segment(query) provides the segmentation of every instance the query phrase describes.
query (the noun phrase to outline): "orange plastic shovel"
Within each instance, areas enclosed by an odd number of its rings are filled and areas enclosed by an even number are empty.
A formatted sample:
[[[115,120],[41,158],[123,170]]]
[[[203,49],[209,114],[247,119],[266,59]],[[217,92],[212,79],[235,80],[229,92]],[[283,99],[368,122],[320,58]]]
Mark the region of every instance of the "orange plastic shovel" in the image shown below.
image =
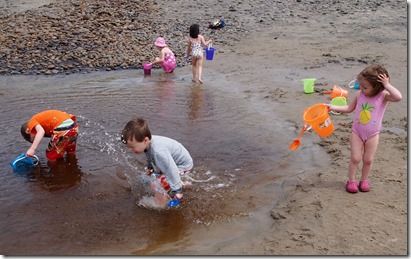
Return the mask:
[[[307,125],[309,124],[304,124],[304,125],[299,135],[292,143],[289,148],[291,150],[296,150],[300,145],[300,140],[299,140],[305,132],[306,131],[312,128],[310,127],[312,126]]]

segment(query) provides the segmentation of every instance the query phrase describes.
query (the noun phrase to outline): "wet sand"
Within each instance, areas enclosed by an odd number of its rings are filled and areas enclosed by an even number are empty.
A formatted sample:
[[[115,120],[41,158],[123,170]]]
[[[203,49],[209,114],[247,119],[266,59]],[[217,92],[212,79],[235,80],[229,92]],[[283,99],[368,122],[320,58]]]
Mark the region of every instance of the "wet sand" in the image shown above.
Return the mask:
[[[370,176],[372,188],[368,193],[349,194],[345,190],[350,152],[349,148],[352,114],[340,115],[331,115],[336,130],[331,136],[322,139],[314,134],[304,134],[300,148],[296,152],[309,148],[315,152],[315,146],[324,149],[330,156],[326,169],[315,172],[303,171],[291,177],[285,177],[279,182],[284,198],[271,207],[262,208],[255,218],[243,222],[243,228],[238,228],[238,222],[211,227],[203,232],[197,232],[188,238],[192,246],[182,251],[169,247],[152,252],[165,254],[262,255],[406,255],[408,250],[407,195],[408,182],[407,169],[408,134],[407,109],[408,102],[407,75],[407,34],[406,3],[385,2],[378,6],[360,9],[351,4],[347,4],[348,13],[331,12],[331,8],[313,12],[295,11],[292,19],[276,19],[271,26],[256,26],[254,32],[230,46],[214,44],[218,51],[213,62],[205,65],[205,85],[215,77],[226,77],[228,81],[236,82],[229,91],[243,91],[245,99],[252,99],[263,113],[271,110],[273,121],[278,116],[295,124],[297,128],[289,137],[289,144],[297,136],[303,124],[302,116],[304,109],[314,104],[330,101],[330,96],[323,93],[336,85],[347,88],[349,83],[367,64],[382,63],[390,73],[391,81],[403,94],[403,101],[389,105],[385,115],[378,149]],[[301,79],[315,76],[315,94],[304,94]],[[349,89],[348,101],[356,90]],[[232,233],[227,233],[228,226],[232,226]],[[216,245],[213,239],[222,240]],[[268,182],[266,188],[274,188]],[[314,142],[314,146],[309,145],[310,140]],[[227,90],[221,94],[231,94]],[[332,7],[338,9],[338,5]]]
[[[331,115],[336,131],[329,137],[321,139],[313,132],[304,135],[299,149],[288,154],[291,160],[295,152],[311,149],[325,150],[328,154],[325,159],[328,166],[320,171],[311,171],[300,168],[272,182],[267,181],[266,188],[280,188],[282,198],[272,197],[277,202],[256,208],[254,216],[241,218],[232,222],[210,225],[183,238],[187,245],[178,245],[178,250],[172,244],[145,251],[145,254],[236,255],[406,255],[408,251],[407,191],[408,185],[407,167],[408,135],[407,108],[408,103],[407,74],[407,7],[404,1],[376,1],[369,5],[356,1],[331,5],[312,3],[299,7],[301,1],[285,3],[276,2],[281,8],[269,8],[275,17],[268,22],[268,14],[260,8],[254,15],[265,18],[247,20],[254,23],[254,29],[244,35],[226,35],[224,41],[215,39],[216,54],[213,61],[204,64],[204,87],[215,78],[219,80],[225,78],[232,83],[232,89],[223,88],[220,93],[229,95],[231,91],[243,93],[243,98],[255,102],[255,113],[271,113],[274,121],[277,116],[295,125],[295,129],[287,133],[289,144],[297,136],[303,124],[302,115],[304,109],[316,103],[329,101],[329,96],[323,93],[334,85],[345,87],[367,64],[382,63],[390,73],[391,83],[403,93],[403,101],[389,105],[384,117],[379,146],[370,176],[372,188],[368,193],[349,194],[344,190],[349,159],[349,140],[352,115]],[[300,80],[309,77],[317,78],[315,85],[316,92],[310,95],[304,94]],[[356,91],[350,89],[348,100]],[[188,6],[191,1],[180,1]],[[227,8],[226,13],[235,13]],[[245,22],[249,17],[242,16]],[[231,20],[226,19],[228,26]],[[248,7],[252,13],[254,8]]]

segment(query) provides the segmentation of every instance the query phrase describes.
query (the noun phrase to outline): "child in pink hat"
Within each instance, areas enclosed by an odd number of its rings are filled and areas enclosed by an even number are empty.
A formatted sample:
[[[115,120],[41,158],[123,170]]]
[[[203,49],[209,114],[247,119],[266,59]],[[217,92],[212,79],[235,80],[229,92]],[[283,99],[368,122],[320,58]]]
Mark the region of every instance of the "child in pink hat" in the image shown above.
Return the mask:
[[[169,47],[167,47],[167,45],[165,41],[162,37],[158,37],[154,43],[154,44],[161,53],[161,57],[156,57],[154,62],[150,64],[154,65],[159,64],[160,64],[165,72],[169,73],[173,72],[176,66],[176,62],[175,57],[173,53]]]

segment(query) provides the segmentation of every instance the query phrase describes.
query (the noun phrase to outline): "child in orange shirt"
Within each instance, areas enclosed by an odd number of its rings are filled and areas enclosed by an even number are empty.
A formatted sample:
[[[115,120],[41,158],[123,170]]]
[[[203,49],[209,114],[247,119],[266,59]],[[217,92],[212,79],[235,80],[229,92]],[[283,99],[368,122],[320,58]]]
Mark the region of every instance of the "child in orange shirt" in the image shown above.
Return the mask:
[[[63,157],[65,152],[69,155],[74,155],[76,150],[76,143],[78,135],[78,126],[75,116],[58,110],[45,110],[35,115],[27,122],[22,124],[21,129],[21,133],[24,139],[33,144],[31,146],[26,153],[26,157],[32,157],[35,153],[36,149],[40,143],[44,136],[51,138],[46,151],[46,155],[49,160],[54,160]]]

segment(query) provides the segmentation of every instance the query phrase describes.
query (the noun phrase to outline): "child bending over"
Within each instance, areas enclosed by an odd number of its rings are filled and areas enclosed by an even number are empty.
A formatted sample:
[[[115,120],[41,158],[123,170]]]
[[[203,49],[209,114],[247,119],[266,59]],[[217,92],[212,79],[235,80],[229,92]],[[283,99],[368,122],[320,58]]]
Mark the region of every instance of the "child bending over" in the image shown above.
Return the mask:
[[[121,141],[133,152],[137,154],[145,154],[148,162],[147,173],[150,175],[156,172],[157,177],[162,183],[164,190],[169,193],[170,197],[181,199],[183,196],[181,175],[188,173],[193,169],[193,161],[187,149],[180,143],[170,138],[162,136],[152,135],[148,126],[145,120],[141,118],[135,118],[127,123],[122,132]]]

